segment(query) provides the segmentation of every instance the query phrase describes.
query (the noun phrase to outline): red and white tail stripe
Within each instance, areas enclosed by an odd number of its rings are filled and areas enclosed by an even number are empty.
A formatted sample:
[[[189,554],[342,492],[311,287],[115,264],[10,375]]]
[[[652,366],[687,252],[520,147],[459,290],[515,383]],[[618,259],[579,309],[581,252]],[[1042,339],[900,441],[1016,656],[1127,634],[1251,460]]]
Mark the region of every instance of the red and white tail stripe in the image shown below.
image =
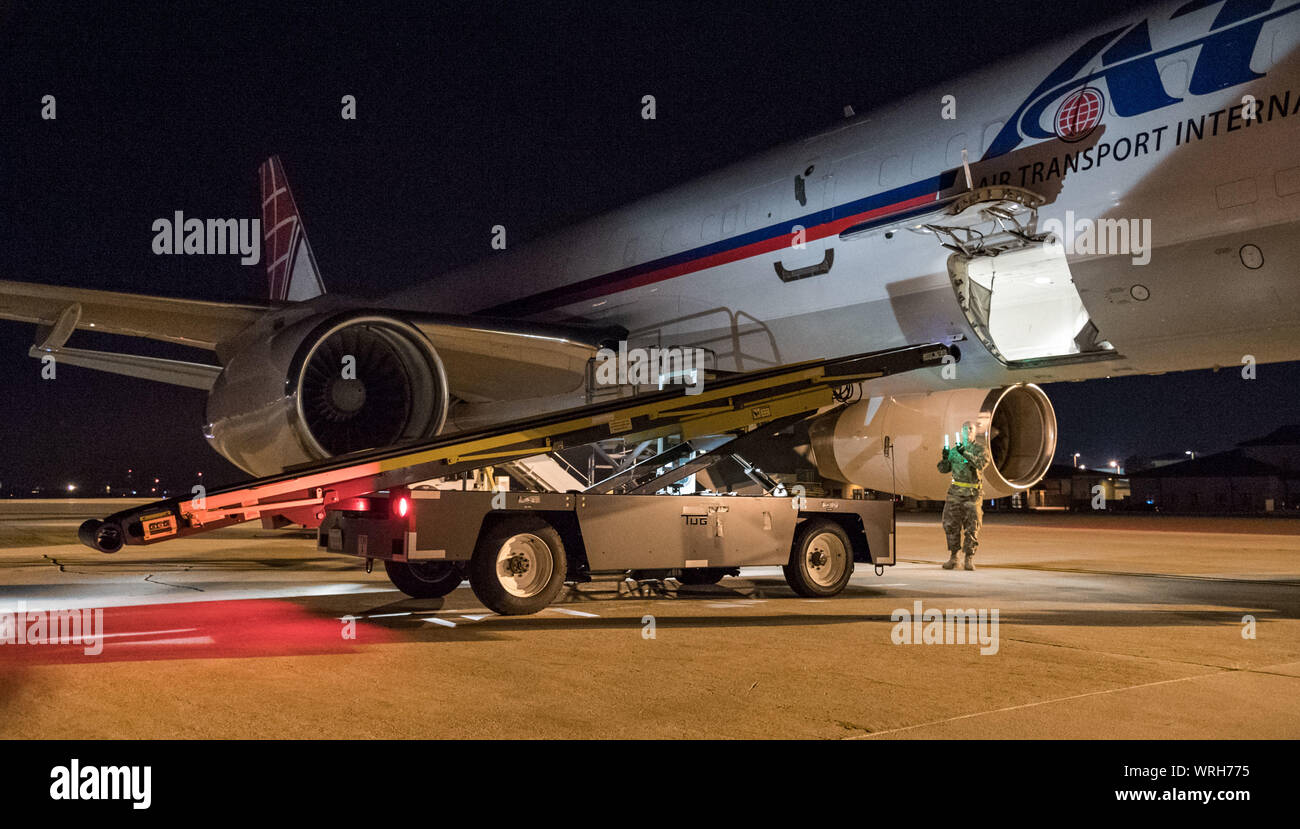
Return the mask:
[[[309,244],[303,223],[278,156],[272,156],[260,166],[260,175],[262,202],[262,221],[270,300],[302,301],[324,294],[325,288]]]

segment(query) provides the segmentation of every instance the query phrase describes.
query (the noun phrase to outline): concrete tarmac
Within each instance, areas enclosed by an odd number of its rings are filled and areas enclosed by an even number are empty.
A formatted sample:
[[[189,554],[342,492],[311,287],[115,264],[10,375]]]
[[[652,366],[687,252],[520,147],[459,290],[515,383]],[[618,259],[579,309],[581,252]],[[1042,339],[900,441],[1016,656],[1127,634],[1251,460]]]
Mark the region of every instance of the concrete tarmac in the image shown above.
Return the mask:
[[[102,644],[0,644],[0,737],[11,738],[498,738],[1298,738],[1300,728],[1300,521],[1253,519],[1187,519],[1161,516],[988,514],[976,572],[942,571],[943,539],[936,515],[899,514],[899,564],[879,576],[861,565],[844,595],[827,601],[795,598],[777,568],[755,568],[708,588],[678,587],[642,595],[614,582],[583,585],[535,617],[496,617],[478,603],[466,584],[443,600],[412,600],[393,589],[379,567],[369,576],[355,560],[316,551],[312,534],[265,531],[252,524],[106,557],[76,544],[79,520],[123,508],[125,501],[0,502],[0,614],[83,608],[102,611]],[[919,609],[997,611],[999,624],[983,629],[986,643],[896,643],[919,628],[895,620]]]

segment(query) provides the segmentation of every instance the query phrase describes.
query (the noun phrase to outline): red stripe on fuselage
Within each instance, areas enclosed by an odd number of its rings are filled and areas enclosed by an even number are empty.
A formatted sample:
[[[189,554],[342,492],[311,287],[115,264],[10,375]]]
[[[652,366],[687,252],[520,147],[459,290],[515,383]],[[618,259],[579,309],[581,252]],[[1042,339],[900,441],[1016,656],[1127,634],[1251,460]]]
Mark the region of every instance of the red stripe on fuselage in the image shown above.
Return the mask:
[[[790,246],[790,234],[780,234],[771,238],[644,273],[579,289],[563,301],[566,305],[641,287],[773,251]],[[933,193],[830,221],[806,230],[805,241],[814,241],[834,235],[855,224],[936,201],[939,194]]]

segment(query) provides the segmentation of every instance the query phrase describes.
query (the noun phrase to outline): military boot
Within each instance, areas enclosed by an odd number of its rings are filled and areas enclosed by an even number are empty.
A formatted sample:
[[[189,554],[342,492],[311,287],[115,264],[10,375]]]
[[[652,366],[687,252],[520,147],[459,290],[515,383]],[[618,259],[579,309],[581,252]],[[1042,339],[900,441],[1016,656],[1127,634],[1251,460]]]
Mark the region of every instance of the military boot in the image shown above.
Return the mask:
[[[974,554],[966,554],[963,569],[967,571],[973,571],[976,569],[973,561]],[[954,563],[956,558],[954,554]]]
[[[958,563],[958,553],[954,551],[950,553],[950,558],[941,566],[946,570],[951,570],[957,567]]]

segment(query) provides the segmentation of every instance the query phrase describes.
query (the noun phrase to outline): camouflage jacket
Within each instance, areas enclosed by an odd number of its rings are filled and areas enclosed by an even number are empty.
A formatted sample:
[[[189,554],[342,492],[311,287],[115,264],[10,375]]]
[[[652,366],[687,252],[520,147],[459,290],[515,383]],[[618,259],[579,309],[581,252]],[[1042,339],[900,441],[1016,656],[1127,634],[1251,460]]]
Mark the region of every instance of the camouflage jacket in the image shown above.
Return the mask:
[[[982,471],[989,463],[987,451],[981,443],[976,442],[949,450],[946,457],[938,463],[938,470],[942,473],[951,473],[954,481],[964,483],[980,485],[983,481]]]

